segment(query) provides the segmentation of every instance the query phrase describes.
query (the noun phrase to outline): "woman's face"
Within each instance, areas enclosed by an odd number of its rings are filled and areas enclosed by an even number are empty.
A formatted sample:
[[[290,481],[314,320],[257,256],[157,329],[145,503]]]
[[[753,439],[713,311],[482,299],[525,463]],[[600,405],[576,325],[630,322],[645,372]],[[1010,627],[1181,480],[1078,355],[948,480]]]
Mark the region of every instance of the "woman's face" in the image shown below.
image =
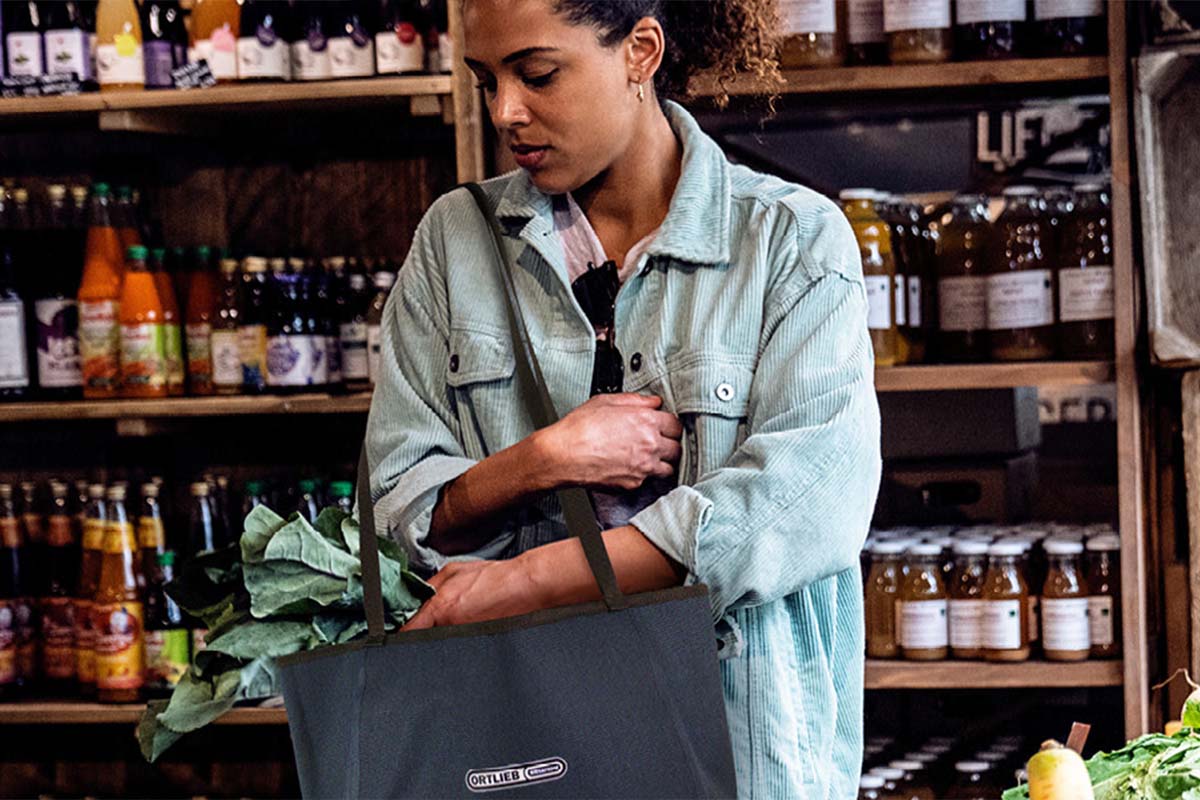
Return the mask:
[[[554,12],[552,0],[464,0],[465,60],[482,86],[492,122],[499,133],[502,145],[511,149],[518,164],[528,172],[535,186],[544,193],[557,194],[577,189],[610,166],[628,148],[633,138],[638,107],[626,46],[602,48],[595,28],[572,24]]]

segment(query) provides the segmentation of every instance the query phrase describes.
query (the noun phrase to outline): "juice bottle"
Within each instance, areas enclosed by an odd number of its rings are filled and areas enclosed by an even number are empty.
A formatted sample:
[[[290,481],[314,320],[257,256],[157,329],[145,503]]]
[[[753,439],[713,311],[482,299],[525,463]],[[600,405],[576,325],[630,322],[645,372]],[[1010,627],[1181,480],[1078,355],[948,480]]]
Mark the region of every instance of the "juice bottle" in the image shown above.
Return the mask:
[[[144,679],[144,611],[138,584],[135,564],[136,538],[125,509],[125,488],[115,485],[107,491],[108,513],[100,580],[93,608],[93,620],[97,632],[96,647],[96,676],[99,701],[113,703],[137,702]]]
[[[99,585],[103,558],[104,536],[107,524],[107,510],[104,485],[92,484],[88,486],[88,499],[83,528],[79,586],[76,599],[76,628],[75,645],[76,671],[81,696],[94,698],[96,690],[96,672],[95,653],[96,633],[93,616],[94,601]]]
[[[74,225],[73,215],[68,203],[65,186],[56,184],[48,187],[49,217],[44,247],[54,267],[46,285],[38,294],[34,306],[36,326],[38,394],[41,398],[59,400],[78,399],[81,395],[82,376],[78,352],[78,304],[74,294],[83,258],[83,241]]]
[[[147,251],[144,246],[136,245],[129,248],[127,267],[121,301],[121,374],[122,396],[132,398],[160,398],[168,396],[168,380],[162,305],[153,276],[148,270],[146,264]]]
[[[145,668],[146,694],[153,697],[168,697],[189,666],[189,636],[180,607],[166,594],[164,586],[174,578],[175,552],[168,550],[157,554],[153,568],[145,574],[146,594]]]
[[[369,308],[367,318],[368,369],[371,385],[375,384],[380,376],[382,352],[382,322],[383,312],[387,299],[395,281],[395,273],[385,269],[375,272],[374,281],[376,292]]]
[[[843,209],[853,228],[860,250],[869,306],[868,323],[877,366],[893,366],[897,360],[897,331],[894,287],[895,267],[891,246],[890,233],[885,222],[878,215],[875,204],[876,192],[870,189],[848,189],[840,193]]]
[[[119,304],[124,271],[122,251],[117,230],[112,221],[108,184],[98,183],[93,188],[90,223],[85,248],[85,266],[79,293],[79,329],[84,399],[102,399],[115,397],[119,386],[119,355],[120,351]]]
[[[1122,651],[1121,631],[1120,572],[1120,538],[1114,534],[1102,534],[1091,538],[1087,542],[1087,578],[1089,597],[1089,608],[1088,612],[1092,658],[1118,658]]]
[[[213,324],[211,341],[214,391],[220,395],[234,395],[242,392],[243,376],[240,349],[240,286],[238,272],[238,262],[234,259],[221,259],[215,318]]]
[[[240,302],[239,337],[239,349],[243,378],[243,390],[247,393],[262,393],[267,385],[267,330],[270,314],[268,303],[267,261],[263,258],[251,256],[244,260]]]
[[[123,252],[127,252],[130,246],[143,244],[138,224],[136,207],[133,201],[133,189],[128,186],[119,186],[115,191],[115,203],[113,209],[113,220],[116,227]]]
[[[142,33],[138,12],[133,0],[100,0],[96,14],[96,54],[98,78],[101,90],[144,90],[145,75],[142,42]]]
[[[903,583],[900,594],[899,633],[900,645],[903,657],[908,660],[928,661],[945,659],[948,654],[948,600],[941,574],[941,562],[942,548],[939,544],[923,543],[912,546],[908,552],[909,571]]]
[[[237,40],[240,34],[240,10],[238,0],[198,0],[192,11],[191,43],[197,58],[206,61],[213,75],[220,84],[237,80]]]
[[[1030,610],[1028,599],[1030,595],[1020,561],[1025,550],[1023,544],[1016,541],[1003,541],[990,545],[988,570],[983,589],[983,644],[986,659],[990,661],[1011,662],[1028,660],[1031,652],[1028,617]]]
[[[953,549],[955,562],[949,585],[949,628],[951,655],[957,659],[982,659],[984,655],[982,631],[984,601],[983,592],[986,577],[988,544],[982,541],[961,540],[955,542]]]
[[[1025,0],[957,0],[955,34],[956,57],[963,60],[1001,59],[1018,57],[1027,53],[1027,12]]]
[[[166,358],[168,394],[172,396],[183,396],[185,392],[185,365],[183,351],[182,323],[175,293],[173,276],[167,271],[166,252],[164,248],[153,248],[150,254],[151,258],[149,265],[163,310],[164,349]]]
[[[41,601],[40,615],[41,625],[41,664],[47,690],[53,694],[66,694],[74,687],[76,672],[74,641],[75,616],[74,597],[77,588],[79,560],[77,544],[74,537],[73,520],[67,505],[68,485],[55,481],[51,483],[51,507],[47,518],[48,572],[47,588]]]
[[[243,81],[283,81],[291,79],[290,37],[288,33],[291,10],[288,3],[277,0],[244,0],[241,10],[240,25],[240,35],[237,41],[238,78]]]
[[[1088,615],[1089,606],[1088,587],[1081,570],[1080,559],[1085,547],[1079,541],[1051,538],[1042,543],[1048,560],[1048,569],[1041,600],[1042,629],[1041,633],[1045,659],[1052,661],[1084,661],[1090,656],[1091,645]]]
[[[888,41],[889,57],[892,63],[933,63],[949,61],[952,51],[951,5],[950,0],[884,0],[884,25]]]
[[[1051,358],[1055,353],[1054,274],[1048,267],[1043,245],[1046,234],[1040,199],[1035,187],[1013,186],[1004,191],[1005,207],[996,223],[996,241],[989,258],[987,283],[989,340],[992,359],[1000,361],[1013,361]]]
[[[938,354],[941,359],[953,362],[982,362],[988,358],[987,282],[985,258],[991,238],[991,230],[986,211],[986,198],[981,195],[962,195],[955,197],[936,244],[936,260],[938,279]]]
[[[1112,358],[1115,346],[1114,305],[1114,279],[1109,195],[1101,184],[1081,184],[1077,189],[1076,214],[1064,227],[1058,252],[1059,310],[1059,344],[1062,355],[1067,358],[1090,359]]]
[[[292,45],[292,64],[293,78],[297,80],[326,80],[332,76],[332,68],[329,46],[329,38],[332,28],[328,14],[327,3],[314,1],[297,4],[297,28],[296,37]]]
[[[888,58],[887,41],[884,29],[883,0],[848,0],[847,27],[848,53],[847,62],[852,65],[864,65],[885,64]]]
[[[212,345],[213,321],[216,314],[216,288],[214,276],[209,266],[210,252],[208,247],[198,247],[194,255],[187,294],[186,328],[188,387],[193,395],[209,395],[214,394]]]
[[[835,0],[784,0],[779,4],[783,27],[783,41],[780,53],[780,64],[785,67],[835,67],[844,65],[846,54],[845,22],[838,19],[846,5]]]
[[[4,49],[7,57],[7,75],[11,77],[22,76],[36,77],[45,74],[39,5],[32,0],[11,0],[3,4]]]

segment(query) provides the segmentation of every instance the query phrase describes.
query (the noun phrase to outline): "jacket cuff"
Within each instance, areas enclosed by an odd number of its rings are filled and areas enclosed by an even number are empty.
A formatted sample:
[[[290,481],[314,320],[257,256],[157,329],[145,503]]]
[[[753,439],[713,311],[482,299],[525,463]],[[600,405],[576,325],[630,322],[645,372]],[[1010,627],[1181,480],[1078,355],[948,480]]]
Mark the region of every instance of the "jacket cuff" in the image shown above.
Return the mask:
[[[705,527],[712,516],[713,502],[689,486],[678,486],[630,519],[630,523],[668,556],[689,570],[684,586],[696,584],[698,542],[701,529]]]

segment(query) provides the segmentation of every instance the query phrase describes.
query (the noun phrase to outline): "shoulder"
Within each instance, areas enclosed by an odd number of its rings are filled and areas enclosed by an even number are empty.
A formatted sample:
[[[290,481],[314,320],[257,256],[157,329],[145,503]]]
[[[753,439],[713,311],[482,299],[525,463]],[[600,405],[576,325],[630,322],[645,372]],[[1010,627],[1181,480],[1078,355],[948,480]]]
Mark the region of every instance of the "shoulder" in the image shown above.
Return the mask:
[[[475,231],[481,229],[478,207],[470,191],[464,186],[458,186],[441,195],[432,203],[423,216],[418,230],[425,229],[427,235],[453,236],[467,230]],[[516,181],[521,179],[520,170],[516,170],[478,182],[494,208]]]

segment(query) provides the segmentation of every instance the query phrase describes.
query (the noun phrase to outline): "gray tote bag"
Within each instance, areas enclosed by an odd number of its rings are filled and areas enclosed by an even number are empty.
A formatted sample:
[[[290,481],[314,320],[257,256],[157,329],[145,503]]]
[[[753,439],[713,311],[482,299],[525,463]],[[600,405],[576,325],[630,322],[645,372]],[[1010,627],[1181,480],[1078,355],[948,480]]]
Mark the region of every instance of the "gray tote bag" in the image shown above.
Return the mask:
[[[362,535],[361,551],[368,638],[279,659],[280,675],[302,792],[309,798],[730,798],[737,790],[707,589],[703,584],[632,595],[620,591],[589,498],[582,489],[558,492],[569,532],[580,539],[604,600],[487,622],[386,634],[375,535]],[[516,352],[518,386],[541,428],[557,419],[526,331],[494,217],[480,186],[468,184],[493,232]],[[362,532],[376,531],[368,487],[369,474],[365,446],[359,464],[357,493]]]

